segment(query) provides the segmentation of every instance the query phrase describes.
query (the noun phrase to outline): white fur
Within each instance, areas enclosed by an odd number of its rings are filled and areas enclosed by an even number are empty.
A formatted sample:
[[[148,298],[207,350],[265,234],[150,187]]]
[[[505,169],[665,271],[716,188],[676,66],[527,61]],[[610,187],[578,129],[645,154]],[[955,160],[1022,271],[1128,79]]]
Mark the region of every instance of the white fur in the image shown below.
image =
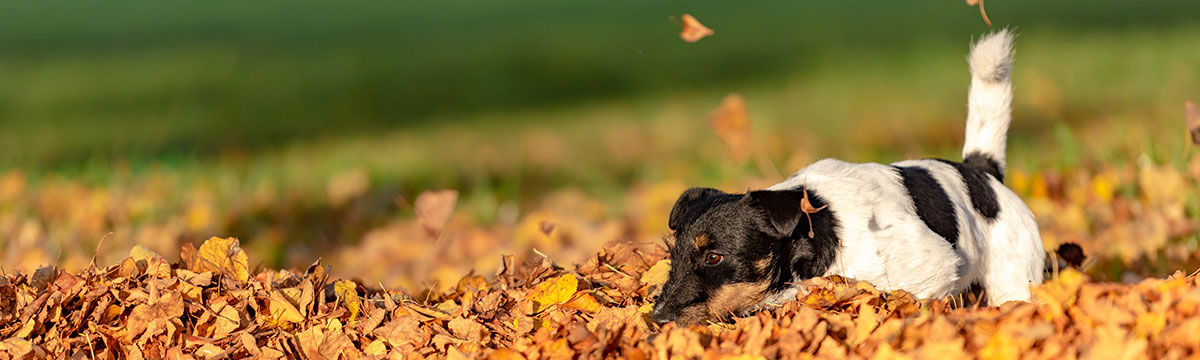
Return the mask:
[[[972,76],[968,99],[968,110],[967,125],[963,156],[976,151],[993,157],[1003,169],[1006,165],[1006,136],[1011,120],[1012,83],[1011,76],[1013,34],[1006,29],[985,36],[973,45],[968,59]]]
[[[988,219],[974,209],[963,177],[953,166],[934,160],[906,160],[891,165],[924,168],[937,180],[953,204],[959,232],[956,247],[934,232],[921,220],[899,174],[892,166],[871,163],[857,164],[826,158],[813,164],[767,190],[806,188],[823,197],[839,222],[838,233],[842,248],[827,272],[870,282],[883,290],[903,289],[923,298],[938,298],[964,291],[973,281],[981,284],[990,304],[997,305],[1011,300],[1030,301],[1029,285],[1041,283],[1044,253],[1037,225],[1031,212],[1018,196],[996,179],[988,176],[1000,209],[995,219]],[[977,151],[990,156],[1004,166],[1005,139],[1010,120],[1011,93],[1010,68],[1012,60],[1012,34],[1004,30],[979,39],[972,49],[969,59],[973,76],[970,90],[967,133],[964,154]]]

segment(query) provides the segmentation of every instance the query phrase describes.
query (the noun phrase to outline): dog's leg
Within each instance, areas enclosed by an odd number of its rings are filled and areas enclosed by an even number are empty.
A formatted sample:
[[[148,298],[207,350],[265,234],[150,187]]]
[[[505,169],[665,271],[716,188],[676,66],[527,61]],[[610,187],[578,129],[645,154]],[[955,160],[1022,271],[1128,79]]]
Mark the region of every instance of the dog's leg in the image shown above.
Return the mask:
[[[1043,246],[1034,216],[1022,203],[1018,196],[997,182],[993,182],[1002,211],[996,219],[984,229],[986,239],[982,242],[984,258],[981,281],[990,305],[996,306],[1008,301],[1031,301],[1030,286],[1040,284],[1043,279],[1044,255]]]

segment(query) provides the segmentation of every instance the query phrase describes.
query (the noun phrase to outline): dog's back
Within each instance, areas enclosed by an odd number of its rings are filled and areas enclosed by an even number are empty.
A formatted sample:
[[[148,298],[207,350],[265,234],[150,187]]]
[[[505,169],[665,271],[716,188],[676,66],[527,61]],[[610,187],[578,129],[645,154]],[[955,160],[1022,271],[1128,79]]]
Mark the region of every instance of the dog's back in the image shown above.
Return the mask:
[[[904,289],[921,297],[935,298],[962,291],[973,283],[980,283],[991,304],[1029,299],[1029,284],[1041,283],[1044,251],[1033,215],[1017,195],[1004,186],[1006,135],[1011,119],[1011,94],[1012,34],[1006,30],[982,38],[974,45],[968,58],[972,76],[968,105],[967,130],[962,162],[930,159],[901,161],[890,165],[849,163],[829,158],[813,164],[768,190],[807,189],[825,198],[841,225],[838,230],[842,248],[827,272],[867,281],[887,290]]]
[[[961,162],[931,159],[902,161],[892,164],[856,164],[830,159],[814,163],[783,182],[765,190],[731,194],[710,188],[693,188],[683,192],[673,207],[668,222],[676,239],[671,251],[671,272],[651,315],[658,322],[677,321],[694,324],[795,297],[795,282],[822,275],[837,274],[870,282],[884,290],[904,289],[923,298],[936,298],[960,292],[973,283],[981,284],[991,304],[1030,299],[1029,284],[1041,283],[1044,252],[1032,213],[1015,194],[1003,185],[1006,135],[1010,120],[1011,92],[1012,34],[1003,31],[983,37],[973,46],[969,59],[972,74],[966,139]]]

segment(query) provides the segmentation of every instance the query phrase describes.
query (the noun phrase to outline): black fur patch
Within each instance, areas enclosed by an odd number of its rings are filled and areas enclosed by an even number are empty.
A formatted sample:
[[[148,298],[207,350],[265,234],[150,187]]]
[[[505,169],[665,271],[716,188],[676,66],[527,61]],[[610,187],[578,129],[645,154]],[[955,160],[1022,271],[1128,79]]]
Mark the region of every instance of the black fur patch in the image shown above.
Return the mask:
[[[999,213],[1000,209],[994,189],[990,185],[990,175],[982,169],[956,162],[940,159],[933,159],[952,166],[960,173],[968,190],[968,194],[972,203],[973,208],[981,215],[990,220],[994,220]]]
[[[789,280],[772,284],[771,290],[780,290],[790,285],[789,282],[807,279],[824,275],[832,264],[839,251],[840,245],[837,230],[840,226],[838,219],[834,211],[827,207],[811,215],[812,227],[814,238],[808,238],[809,224],[807,220],[801,221],[792,234],[790,244],[792,257],[791,258],[790,274],[784,274],[781,268],[777,281],[785,278]],[[811,205],[815,208],[820,208],[827,205],[826,200],[814,191],[807,189]]]
[[[1004,173],[999,163],[992,157],[979,152],[972,152],[964,157],[963,164],[967,166],[981,170],[991,175],[1001,182],[1004,183]]]
[[[776,253],[783,255],[774,265],[775,272],[769,289],[773,291],[781,290],[789,286],[791,282],[824,275],[836,257],[840,243],[837,233],[838,223],[836,215],[827,205],[826,200],[814,191],[807,189],[809,202],[813,207],[821,210],[807,215],[801,209],[801,204],[807,190],[801,189],[765,191],[752,192],[751,197],[756,198],[757,205],[763,209],[774,224],[781,221],[787,223],[788,233],[779,235],[783,238],[777,244]],[[809,222],[811,216],[813,238],[809,238]]]
[[[916,212],[925,225],[953,245],[957,243],[959,236],[958,224],[953,204],[945,190],[931,175],[928,170],[920,167],[906,167],[894,166],[901,177],[904,185],[915,206]]]

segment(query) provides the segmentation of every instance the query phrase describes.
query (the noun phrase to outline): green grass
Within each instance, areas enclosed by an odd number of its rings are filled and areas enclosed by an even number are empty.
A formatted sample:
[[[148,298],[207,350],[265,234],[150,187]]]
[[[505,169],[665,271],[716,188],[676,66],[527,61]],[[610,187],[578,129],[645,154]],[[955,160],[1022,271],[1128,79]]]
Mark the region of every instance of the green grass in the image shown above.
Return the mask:
[[[211,2],[196,7],[150,2],[87,3],[45,2],[0,2],[0,174],[18,168],[31,176],[30,197],[62,180],[116,195],[161,187],[148,219],[132,219],[134,225],[167,222],[186,213],[194,191],[210,195],[220,218],[215,227],[191,231],[186,237],[216,234],[283,240],[269,262],[278,265],[292,244],[334,244],[360,240],[363,232],[409,213],[394,204],[429,189],[452,188],[463,193],[458,209],[482,224],[498,222],[503,208],[536,209],[559,189],[576,189],[605,202],[612,218],[627,214],[623,201],[638,185],[664,183],[732,188],[764,176],[754,164],[733,164],[709,128],[707,116],[730,91],[746,95],[756,143],[783,175],[822,157],[888,162],[913,157],[957,157],[961,146],[968,74],[964,58],[970,38],[988,30],[972,7],[944,1],[846,3],[774,1],[749,5],[717,2],[645,2],[621,1],[593,3],[452,1],[423,3]],[[1144,154],[1156,162],[1185,166],[1182,102],[1200,99],[1200,22],[1189,15],[1200,12],[1200,2],[1061,1],[987,3],[992,21],[1018,27],[1014,124],[1010,136],[1009,168],[1032,171],[1133,162]],[[356,168],[371,176],[369,192],[350,207],[331,206],[325,192],[330,178]],[[718,33],[695,44],[682,43],[668,17],[689,11]]]
[[[705,106],[714,93],[756,88],[768,93],[806,79],[822,79],[821,88],[831,91],[858,84],[928,77],[961,84],[963,46],[971,36],[987,30],[972,7],[941,1],[843,3],[780,1],[754,3],[612,1],[589,3],[547,1],[487,2],[475,0],[426,2],[208,2],[196,5],[142,1],[83,3],[57,1],[0,3],[0,151],[0,166],[68,174],[88,166],[104,167],[113,162],[168,163],[214,158],[226,153],[255,153],[285,146],[452,122],[472,125],[488,112],[519,113],[549,109],[587,109],[589,105],[702,96]],[[1042,40],[1048,50],[1078,40],[1092,43],[1080,54],[1047,61],[1060,66],[1077,61],[1102,61],[1127,75],[1179,69],[1125,66],[1131,58],[1151,67],[1173,58],[1188,72],[1197,59],[1176,56],[1193,45],[1155,39],[1194,36],[1200,4],[1174,1],[1123,2],[1109,1],[1008,1],[989,4],[990,15],[998,24],[1019,27],[1023,43]],[[688,11],[716,30],[718,35],[692,45],[679,41],[669,17]],[[847,108],[860,107],[858,94],[818,92],[804,95],[820,96]],[[871,69],[887,71],[882,78],[852,79],[848,75]],[[1110,80],[1073,77],[1080,90]],[[937,88],[940,94],[960,94],[959,88]]]

